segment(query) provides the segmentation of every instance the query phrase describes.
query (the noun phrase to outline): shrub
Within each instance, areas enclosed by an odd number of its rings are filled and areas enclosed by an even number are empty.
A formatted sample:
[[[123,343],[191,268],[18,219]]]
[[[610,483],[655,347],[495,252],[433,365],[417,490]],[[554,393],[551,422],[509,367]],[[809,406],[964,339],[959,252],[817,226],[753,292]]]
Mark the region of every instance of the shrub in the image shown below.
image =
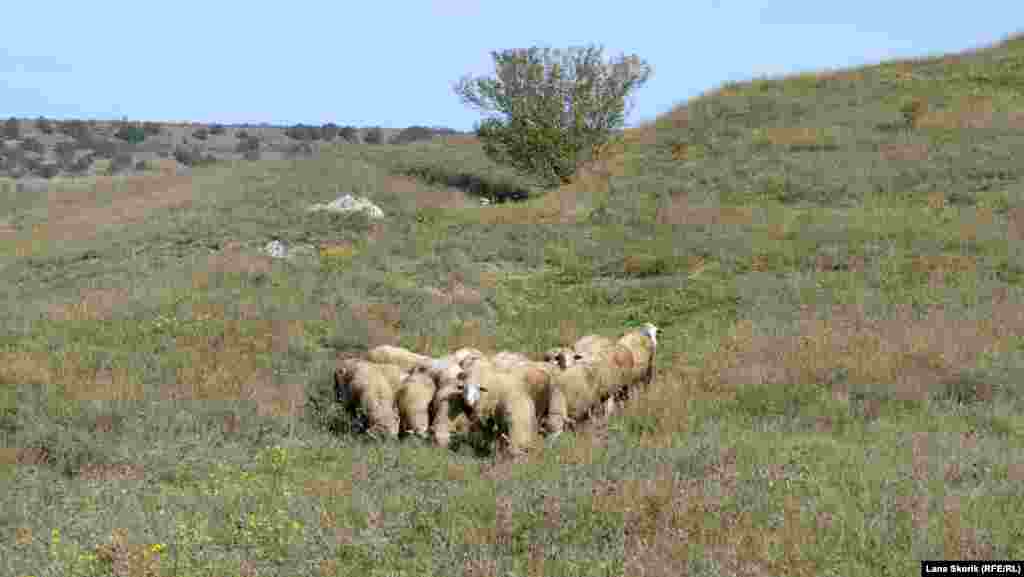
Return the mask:
[[[162,130],[162,125],[157,122],[144,122],[142,126],[144,133],[149,136],[160,134]]]
[[[65,142],[67,141],[57,143],[54,148],[57,159],[59,164],[66,169],[71,166],[74,161],[76,146],[75,142]]]
[[[900,111],[904,124],[906,128],[914,129],[917,127],[919,120],[923,115],[925,111],[925,106],[923,100],[915,97],[905,100],[900,107]]]
[[[338,136],[342,139],[349,142],[357,142],[358,138],[358,130],[353,126],[343,126],[339,131]]]
[[[193,131],[192,136],[197,139],[205,141],[209,136],[209,132],[207,128],[203,127]]]
[[[191,148],[184,146],[177,146],[174,153],[174,158],[180,163],[187,166],[199,166],[216,162],[216,160],[211,154],[203,155],[199,146],[192,146]]]
[[[81,149],[92,149],[98,157],[111,159],[118,153],[118,147],[116,143],[112,141],[97,137],[90,134],[82,139],[76,140],[77,147]]]
[[[245,130],[241,130],[236,133],[236,137],[240,140],[244,140],[248,138],[249,136],[248,132]]]
[[[133,167],[134,163],[133,155],[121,153],[114,156],[111,161],[107,171],[111,175],[123,172]]]
[[[323,140],[328,141],[333,141],[338,135],[340,130],[338,126],[332,123],[328,123],[321,126],[321,131]]]
[[[31,137],[26,137],[22,142],[21,146],[24,150],[36,153],[41,155],[45,153],[46,147],[41,142],[36,139]]]
[[[400,145],[422,140],[429,140],[435,135],[435,131],[430,128],[422,126],[411,126],[404,129],[390,139],[390,143]]]
[[[117,130],[114,134],[115,137],[130,143],[135,144],[143,142],[146,137],[146,134],[142,126],[137,124],[124,122],[120,124]]]
[[[41,164],[37,169],[35,173],[46,179],[51,179],[60,173],[60,166],[56,163],[49,162]]]
[[[320,140],[322,136],[320,128],[302,124],[298,124],[285,130],[285,135],[295,140],[303,141],[310,140]]]
[[[69,120],[60,124],[59,129],[61,133],[77,140],[85,140],[92,134],[88,124],[81,120]]]
[[[149,163],[145,160],[140,160],[135,163],[135,167],[134,167],[136,171],[145,171],[149,169]]]
[[[463,103],[487,112],[497,112],[505,118],[487,118],[475,130],[488,157],[499,163],[509,165],[524,173],[533,174],[553,184],[567,182],[576,169],[577,164],[598,145],[605,143],[624,124],[626,100],[633,91],[646,83],[651,73],[651,67],[634,55],[607,64],[603,63],[601,48],[591,46],[586,48],[572,48],[565,52],[536,48],[507,50],[503,52],[492,52],[496,70],[496,78],[466,76],[452,87]]]
[[[209,128],[209,134],[213,135],[217,135],[224,134],[226,130],[224,126],[220,124],[212,124]]]
[[[12,116],[4,123],[2,131],[3,137],[7,139],[18,139],[20,136],[20,128],[18,120]]]
[[[383,140],[383,135],[382,128],[378,126],[368,129],[363,139],[364,143],[369,144],[381,144]]]
[[[84,173],[88,171],[97,157],[95,153],[91,153],[82,156],[82,157],[72,163],[69,170],[74,173]]]
[[[261,154],[259,149],[255,149],[253,150],[248,150],[243,154],[243,158],[247,161],[256,161],[261,158]]]
[[[49,135],[54,132],[54,128],[53,123],[49,120],[42,116],[39,116],[36,121],[36,126],[38,130],[44,134]]]
[[[239,153],[247,153],[253,151],[258,151],[260,146],[260,138],[253,136],[247,136],[247,137],[239,141],[236,147],[236,151]]]

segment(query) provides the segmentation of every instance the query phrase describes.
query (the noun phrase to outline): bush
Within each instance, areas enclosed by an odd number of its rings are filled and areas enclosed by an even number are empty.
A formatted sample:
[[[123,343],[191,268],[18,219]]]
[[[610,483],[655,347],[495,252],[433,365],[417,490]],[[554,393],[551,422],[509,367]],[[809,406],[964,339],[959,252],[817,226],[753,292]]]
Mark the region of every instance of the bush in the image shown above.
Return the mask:
[[[295,140],[303,141],[312,140],[320,140],[322,137],[322,130],[318,127],[309,126],[302,124],[298,124],[285,130],[285,135]]]
[[[353,126],[343,126],[339,131],[338,136],[342,139],[349,142],[353,142],[353,143],[358,141],[358,130]]]
[[[207,128],[202,127],[192,132],[192,136],[197,139],[205,141],[209,137],[209,132]]]
[[[44,163],[39,166],[36,171],[37,174],[46,179],[51,179],[60,173],[60,166],[56,163],[48,162],[50,163]]]
[[[381,127],[378,126],[368,129],[363,139],[364,143],[369,144],[381,144],[383,141],[383,133]]]
[[[44,134],[49,135],[54,132],[54,126],[52,122],[41,115],[36,121],[36,126],[38,130]]]
[[[246,153],[259,150],[260,144],[260,138],[253,136],[248,136],[244,139],[239,141],[236,147],[236,152],[241,153]]]
[[[482,141],[486,155],[496,162],[512,166],[521,172],[535,175],[553,185],[568,181],[579,163],[598,145],[605,143],[624,123],[626,98],[650,78],[651,68],[634,55],[605,64],[602,58],[602,48],[572,48],[564,52],[535,48],[493,52],[497,78],[474,78],[467,76],[454,85],[454,90],[464,103],[486,112],[499,112],[504,118],[489,117],[477,126],[476,135]]]
[[[20,136],[20,128],[18,120],[12,116],[4,123],[2,131],[3,137],[7,139],[18,139]]]
[[[400,145],[422,140],[429,140],[435,135],[435,131],[430,128],[422,126],[412,126],[404,129],[390,139],[390,143]]]
[[[338,126],[332,123],[328,123],[321,126],[321,131],[323,140],[328,141],[333,141],[338,135],[340,130]]]
[[[41,142],[36,139],[31,137],[26,137],[22,142],[21,146],[23,150],[33,152],[41,155],[45,153],[46,148]]]
[[[142,126],[144,133],[148,136],[157,135],[161,133],[162,129],[162,125],[157,122],[144,122]]]
[[[174,158],[180,163],[187,166],[199,166],[213,163],[217,161],[211,154],[203,155],[199,146],[193,146],[190,148],[183,146],[177,146],[174,153]]]
[[[117,144],[115,142],[101,138],[88,134],[85,138],[76,140],[76,144],[79,149],[92,149],[98,157],[112,159],[119,151]]]
[[[70,172],[80,174],[88,171],[97,157],[96,153],[91,153],[82,156],[82,157],[72,163],[68,169]]]
[[[74,161],[76,146],[74,142],[58,142],[54,148],[57,159],[59,164],[66,169],[71,166]]]
[[[220,124],[212,124],[209,128],[209,134],[214,135],[218,135],[226,133],[226,128]]]
[[[87,140],[91,135],[91,131],[89,125],[83,121],[79,120],[71,120],[60,123],[59,129],[61,133],[77,140]]]
[[[109,165],[107,172],[111,175],[120,173],[130,169],[134,166],[134,159],[132,155],[122,153],[114,156]]]
[[[126,123],[121,123],[114,135],[115,137],[130,143],[135,144],[143,142],[146,137],[146,133],[141,125],[129,123],[125,122]]]
[[[249,136],[248,132],[245,130],[241,130],[236,133],[236,137],[240,140],[244,140],[248,138]]]

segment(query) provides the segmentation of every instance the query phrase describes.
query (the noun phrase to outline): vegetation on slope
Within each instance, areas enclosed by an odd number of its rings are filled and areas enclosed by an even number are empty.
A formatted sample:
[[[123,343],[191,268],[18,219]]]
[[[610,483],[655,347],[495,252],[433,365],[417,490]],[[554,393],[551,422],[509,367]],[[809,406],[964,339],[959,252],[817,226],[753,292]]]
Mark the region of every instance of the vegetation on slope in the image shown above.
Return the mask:
[[[86,183],[69,181],[37,199],[16,195],[0,204],[0,294],[9,295],[0,315],[0,428],[6,436],[0,557],[8,574],[169,574],[598,574],[905,575],[923,558],[1024,558],[1024,534],[1010,520],[1024,515],[1022,248],[1024,244],[1024,189],[1020,177],[1024,124],[1024,38],[1014,38],[992,48],[964,54],[724,86],[626,134],[567,185],[520,203],[480,208],[462,192],[400,175],[410,165],[456,165],[486,181],[500,171],[486,162],[478,144],[461,138],[394,149],[341,147],[320,158],[201,168],[191,177],[102,178]],[[647,320],[664,328],[655,386],[616,418],[538,447],[520,464],[479,457],[470,442],[449,453],[413,443],[365,443],[329,403],[330,370],[337,352],[390,341],[438,355],[462,344],[535,353],[588,332],[612,333]],[[389,216],[384,221],[304,211],[342,191],[370,196]],[[316,262],[273,261],[256,250],[273,237],[322,247]]]

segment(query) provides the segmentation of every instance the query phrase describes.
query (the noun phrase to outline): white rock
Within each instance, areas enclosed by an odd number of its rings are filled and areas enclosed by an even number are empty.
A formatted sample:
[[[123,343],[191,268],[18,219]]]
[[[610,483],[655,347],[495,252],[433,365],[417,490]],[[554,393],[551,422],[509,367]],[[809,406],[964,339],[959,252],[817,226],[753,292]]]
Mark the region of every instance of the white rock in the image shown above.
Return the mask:
[[[382,210],[367,199],[346,194],[327,204],[315,204],[309,207],[309,211],[329,210],[335,212],[348,212],[361,211],[365,212],[372,218],[381,218],[385,215]]]

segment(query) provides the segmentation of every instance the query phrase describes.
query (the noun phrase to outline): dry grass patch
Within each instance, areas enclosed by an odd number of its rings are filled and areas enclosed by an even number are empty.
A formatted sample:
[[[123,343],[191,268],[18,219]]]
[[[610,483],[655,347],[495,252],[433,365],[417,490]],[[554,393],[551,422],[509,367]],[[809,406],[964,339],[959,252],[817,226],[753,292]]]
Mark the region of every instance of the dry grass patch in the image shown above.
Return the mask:
[[[753,220],[753,207],[741,206],[690,206],[688,202],[688,193],[679,191],[673,193],[658,208],[656,215],[656,220],[659,224],[672,225],[692,225],[696,224],[711,225],[738,225],[751,224]]]
[[[102,288],[100,289],[84,289],[80,291],[78,299],[54,304],[49,307],[48,316],[52,321],[87,321],[109,319],[127,303],[131,301],[130,293],[126,290],[121,288]]]
[[[879,152],[883,160],[888,161],[907,161],[920,162],[929,159],[930,150],[928,145],[924,143],[880,143],[878,146]]]
[[[825,127],[771,127],[755,129],[753,133],[755,143],[794,150],[810,150],[826,148],[831,148],[835,146],[835,137],[831,128]]]
[[[755,523],[750,512],[733,510],[725,504],[724,496],[734,494],[739,480],[735,449],[722,451],[719,461],[708,466],[701,479],[675,479],[671,470],[663,470],[650,479],[629,479],[617,482],[598,482],[593,489],[594,509],[601,511],[622,513],[626,532],[626,575],[687,575],[692,546],[698,546],[729,575],[763,575],[767,574],[814,575],[818,569],[805,553],[813,549],[817,538],[815,525],[801,519],[800,503],[795,497],[787,496],[781,504],[784,522],[777,528],[769,528]]]
[[[433,298],[436,303],[441,304],[453,305],[460,304],[480,304],[483,300],[483,295],[477,290],[467,286],[461,281],[465,280],[457,273],[449,273],[449,277],[447,286],[443,288],[429,287],[426,290]]]
[[[907,307],[901,307],[889,318],[879,320],[867,318],[861,309],[851,306],[833,306],[829,318],[817,319],[812,307],[806,306],[803,313],[801,335],[793,337],[753,335],[747,323],[741,323],[737,330],[738,335],[731,338],[708,361],[698,381],[706,389],[726,391],[748,384],[828,383],[834,369],[844,369],[847,384],[865,385],[883,383],[892,385],[897,398],[920,399],[942,386],[959,381],[964,370],[973,366],[979,354],[1024,331],[1024,307],[1004,302],[996,305],[991,319],[975,320],[949,318],[944,309],[935,306],[922,318],[917,320]],[[991,399],[994,387],[987,383],[970,384],[971,394],[982,401]]]
[[[388,175],[385,179],[383,185],[386,190],[397,195],[414,199],[416,209],[430,208],[453,209],[474,206],[463,191],[453,188],[437,189],[430,187],[423,187],[416,179],[403,176]]]
[[[142,175],[126,177],[97,177],[90,191],[86,195],[79,191],[51,192],[46,223],[34,230],[33,234],[46,240],[79,241],[96,238],[106,226],[133,224],[144,221],[152,211],[190,206],[193,200],[193,193],[190,176]]]
[[[964,98],[947,108],[925,111],[916,119],[916,128],[934,128],[952,130],[989,128],[996,125],[993,101],[992,97],[971,95]]]
[[[259,379],[263,369],[256,360],[273,352],[273,327],[270,321],[252,321],[224,320],[222,329],[211,332],[202,332],[179,335],[175,338],[175,351],[184,354],[188,360],[177,369],[177,382],[163,386],[162,396],[167,399],[213,400],[242,399],[248,398],[251,391],[251,383]]]

